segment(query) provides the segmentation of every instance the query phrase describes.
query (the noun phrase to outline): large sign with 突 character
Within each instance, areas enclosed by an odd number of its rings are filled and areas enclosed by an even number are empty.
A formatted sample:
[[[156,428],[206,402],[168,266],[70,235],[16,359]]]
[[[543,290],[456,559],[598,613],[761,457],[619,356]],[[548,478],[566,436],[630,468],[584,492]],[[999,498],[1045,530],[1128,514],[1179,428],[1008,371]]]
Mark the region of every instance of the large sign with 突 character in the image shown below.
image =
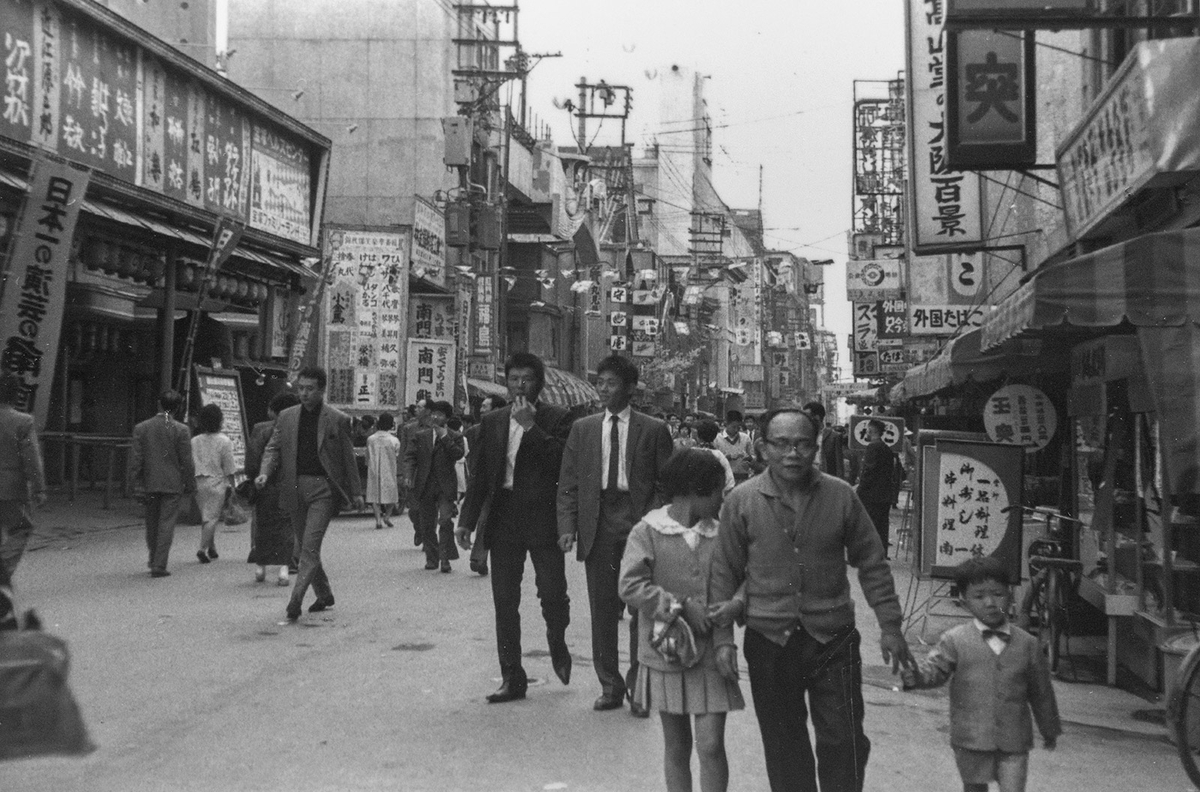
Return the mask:
[[[957,169],[1007,170],[1026,168],[1036,163],[1035,59],[1033,34],[1000,30],[969,30],[946,33],[947,69],[946,113],[949,167]]]
[[[909,141],[909,171],[908,188],[911,208],[908,241],[916,253],[975,249],[982,244],[984,235],[979,174],[951,170],[947,157],[948,138],[946,132],[946,57],[943,23],[943,0],[907,0],[908,101],[906,106]]]

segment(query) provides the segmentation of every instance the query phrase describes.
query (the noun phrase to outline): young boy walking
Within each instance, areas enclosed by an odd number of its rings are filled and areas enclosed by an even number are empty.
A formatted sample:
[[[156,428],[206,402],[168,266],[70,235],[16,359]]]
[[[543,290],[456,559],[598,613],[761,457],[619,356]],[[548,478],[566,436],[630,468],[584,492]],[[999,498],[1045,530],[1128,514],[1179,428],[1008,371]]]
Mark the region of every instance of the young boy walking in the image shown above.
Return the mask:
[[[1053,750],[1061,730],[1058,710],[1048,665],[1035,637],[1008,622],[1011,583],[1002,562],[994,558],[970,559],[956,568],[956,581],[965,609],[974,617],[972,622],[947,630],[927,658],[919,662],[917,671],[903,671],[905,689],[937,687],[950,680],[951,743],[965,792],[986,792],[991,781],[998,781],[1000,792],[1024,792],[1030,751],[1033,744],[1032,720],[1036,720],[1047,750]]]

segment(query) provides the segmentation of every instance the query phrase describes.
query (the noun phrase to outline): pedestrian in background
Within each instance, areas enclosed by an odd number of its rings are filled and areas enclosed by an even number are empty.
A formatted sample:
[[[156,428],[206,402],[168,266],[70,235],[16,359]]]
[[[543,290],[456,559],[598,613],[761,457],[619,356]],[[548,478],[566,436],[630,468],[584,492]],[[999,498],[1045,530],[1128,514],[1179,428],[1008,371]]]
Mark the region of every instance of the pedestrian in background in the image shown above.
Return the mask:
[[[410,490],[408,483],[414,472],[407,467],[409,445],[417,432],[429,427],[430,417],[428,406],[429,400],[421,399],[415,404],[408,407],[409,418],[399,429],[397,435],[400,442],[399,458],[400,468],[398,475],[399,494],[401,505],[400,514],[406,505],[409,510],[409,516],[414,528],[414,546],[421,546],[423,539],[417,527],[418,516],[415,511],[418,499]]]
[[[395,424],[393,416],[385,412],[380,415],[375,423],[375,430],[367,441],[367,466],[366,499],[371,505],[377,530],[387,527],[393,527],[390,516],[394,506],[399,500],[398,465],[400,441],[392,431]]]
[[[772,791],[817,790],[861,792],[870,745],[863,729],[862,664],[847,566],[857,567],[860,586],[880,625],[882,658],[896,670],[913,664],[902,630],[903,614],[879,537],[849,484],[815,469],[818,427],[808,414],[793,408],[769,412],[764,447],[768,471],[733,490],[722,508],[718,548],[713,561],[711,597],[718,602],[729,600],[743,587],[748,591],[744,648]],[[714,640],[718,665],[725,677],[737,670],[732,626],[717,626]],[[809,713],[816,738],[815,760],[809,736]]]
[[[599,711],[620,708],[628,695],[633,715],[646,718],[649,712],[631,696],[638,665],[637,612],[629,621],[630,670],[623,678],[619,666],[619,625],[624,607],[619,596],[618,583],[622,557],[631,528],[648,512],[663,503],[660,487],[661,472],[674,451],[669,431],[664,421],[633,410],[630,404],[639,380],[639,371],[630,358],[612,354],[597,365],[596,388],[605,410],[579,419],[572,425],[562,456],[557,502],[559,544],[565,554],[578,542],[577,557],[585,566],[590,611],[593,665],[602,689],[592,708]]]
[[[17,623],[13,600],[12,579],[33,530],[32,509],[43,504],[47,500],[42,459],[33,417],[14,408],[23,382],[15,373],[0,373],[0,629],[16,629]]]
[[[215,544],[215,534],[224,507],[233,490],[236,465],[233,455],[232,440],[222,432],[223,414],[218,404],[203,405],[198,414],[198,428],[200,433],[191,439],[192,454],[196,480],[196,500],[201,519],[200,547],[196,554],[199,561],[205,564],[219,557]]]
[[[457,475],[454,464],[465,455],[462,435],[448,429],[447,424],[453,413],[453,407],[446,401],[434,401],[427,404],[430,417],[430,427],[416,431],[409,441],[405,466],[411,502],[416,508],[409,508],[426,557],[425,570],[440,569],[444,574],[451,571],[451,562],[460,556],[454,542],[453,520],[457,513]]]
[[[885,556],[890,545],[890,510],[896,499],[896,455],[882,439],[886,427],[883,421],[873,418],[868,421],[868,446],[864,449],[856,491],[877,531],[885,549]]]
[[[456,505],[465,494],[467,478],[466,469],[466,457],[470,452],[469,443],[465,437],[463,417],[456,415],[450,418],[446,425],[449,430],[458,434],[463,437],[464,456],[455,461],[455,468],[457,484],[457,491],[455,497]]]
[[[742,602],[736,598],[722,603],[709,599],[709,577],[719,526],[717,517],[722,500],[725,471],[711,452],[700,449],[685,449],[674,454],[662,470],[663,493],[670,503],[647,513],[631,531],[621,564],[620,597],[639,612],[639,668],[632,698],[643,708],[659,710],[663,730],[665,783],[669,792],[684,792],[692,789],[690,760],[694,740],[699,760],[701,790],[719,792],[727,788],[729,771],[724,742],[726,712],[745,708],[736,673],[723,674],[717,667],[712,645],[712,624],[730,625],[742,613]],[[682,627],[671,623],[682,618],[691,634],[690,641]]]
[[[289,573],[295,549],[294,536],[288,516],[279,505],[279,489],[276,483],[272,482],[255,494],[252,527],[252,544],[248,562],[256,565],[255,578],[259,583],[265,580],[267,566],[278,565],[277,585],[284,586],[290,583]],[[251,483],[260,474],[262,458],[279,414],[289,408],[299,404],[298,396],[286,389],[275,395],[268,406],[268,420],[254,425],[245,453],[245,474]]]
[[[1029,752],[1033,746],[1033,720],[1037,724],[1047,750],[1054,750],[1062,730],[1048,663],[1036,638],[1007,621],[1011,582],[1003,563],[994,557],[966,560],[955,569],[955,580],[963,606],[973,618],[971,623],[962,624],[943,633],[932,653],[903,675],[905,689],[937,687],[950,681],[950,740],[965,792],[986,792],[991,781],[998,781],[1000,792],[1023,792],[1026,786]]]
[[[722,493],[726,495],[737,485],[736,477],[728,460],[724,454],[715,448],[714,442],[720,430],[715,421],[702,420],[698,422],[695,430],[697,441],[694,448],[706,450],[712,454],[719,461],[725,474],[726,478]]]
[[[167,565],[177,519],[184,497],[195,492],[196,484],[190,432],[187,426],[173,417],[182,400],[178,391],[166,390],[159,397],[160,412],[154,417],[138,423],[133,430],[129,460],[129,477],[134,495],[143,502],[145,509],[146,540],[149,554],[148,565],[152,577],[168,577]]]
[[[714,442],[714,447],[726,456],[739,483],[749,478],[754,472],[754,450],[750,435],[743,431],[743,416],[739,411],[731,410],[726,413],[725,433],[720,433]]]
[[[810,401],[803,406],[803,410],[811,416],[821,428],[818,438],[818,450],[816,459],[820,470],[842,479],[847,480],[846,464],[843,453],[842,436],[832,427],[825,425],[826,411],[824,405],[817,401]]]
[[[300,618],[304,596],[311,585],[317,595],[308,612],[320,612],[334,606],[335,600],[320,554],[324,536],[333,517],[343,508],[363,509],[365,504],[352,443],[351,417],[323,403],[328,377],[323,368],[307,366],[297,374],[295,389],[301,403],[280,413],[264,454],[262,466],[255,483],[260,490],[278,473],[281,505],[290,515],[294,533],[300,546],[300,566],[286,610],[287,619],[294,622]]]

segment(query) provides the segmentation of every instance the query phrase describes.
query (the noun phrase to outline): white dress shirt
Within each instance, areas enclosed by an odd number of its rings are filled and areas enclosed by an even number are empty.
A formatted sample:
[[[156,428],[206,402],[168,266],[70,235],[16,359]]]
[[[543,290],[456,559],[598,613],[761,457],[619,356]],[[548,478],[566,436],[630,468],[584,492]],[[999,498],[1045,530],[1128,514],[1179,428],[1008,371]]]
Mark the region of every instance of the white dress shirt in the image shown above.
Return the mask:
[[[628,451],[627,446],[629,429],[632,411],[631,407],[627,405],[621,412],[615,415],[606,409],[604,418],[601,447],[601,491],[608,487],[608,475],[610,459],[612,422],[614,418],[618,420],[619,453],[617,489],[625,492],[629,491],[629,486],[627,464]]]
[[[1008,642],[1002,638],[992,635],[986,638],[985,641],[994,654],[998,655],[1002,653]],[[1006,622],[1002,625],[994,629],[995,632],[1011,636],[1010,625]],[[986,630],[993,630],[979,620],[974,618],[974,626],[982,633]]]
[[[514,485],[514,472],[516,459],[525,431],[521,425],[510,413],[510,417],[504,481],[503,488],[511,490]]]

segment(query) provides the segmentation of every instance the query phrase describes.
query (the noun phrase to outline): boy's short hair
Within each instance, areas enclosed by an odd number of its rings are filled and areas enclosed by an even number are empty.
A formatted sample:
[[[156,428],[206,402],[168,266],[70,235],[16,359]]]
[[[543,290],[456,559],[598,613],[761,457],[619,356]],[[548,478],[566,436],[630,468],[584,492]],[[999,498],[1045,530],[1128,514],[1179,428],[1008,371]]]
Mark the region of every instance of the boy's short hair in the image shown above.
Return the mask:
[[[1005,564],[999,559],[993,556],[968,559],[955,568],[955,583],[961,595],[965,595],[967,588],[971,585],[991,581],[997,582],[1006,587],[1011,586],[1011,579]]]
[[[706,420],[698,422],[695,426],[695,430],[698,437],[702,442],[708,443],[712,443],[716,438],[719,433],[719,426],[713,421]]]
[[[426,403],[427,409],[431,412],[438,412],[445,416],[448,419],[454,416],[454,410],[452,405],[446,401],[431,401]]]
[[[726,413],[726,422],[743,422],[743,414],[739,411],[735,410],[731,410]]]
[[[379,430],[390,431],[394,426],[394,419],[391,413],[386,412],[381,414],[376,422],[376,426]]]
[[[722,490],[725,484],[725,469],[710,450],[686,448],[675,452],[661,470],[661,478],[664,495],[668,500],[683,495],[707,496]]]
[[[300,379],[310,379],[316,382],[318,390],[325,390],[327,383],[327,374],[324,368],[316,366],[310,366],[304,368],[299,371],[296,377],[296,382]]]
[[[606,372],[610,372],[616,375],[627,387],[637,385],[639,378],[639,371],[635,363],[629,358],[617,354],[613,354],[600,361],[596,370],[597,376]]]

